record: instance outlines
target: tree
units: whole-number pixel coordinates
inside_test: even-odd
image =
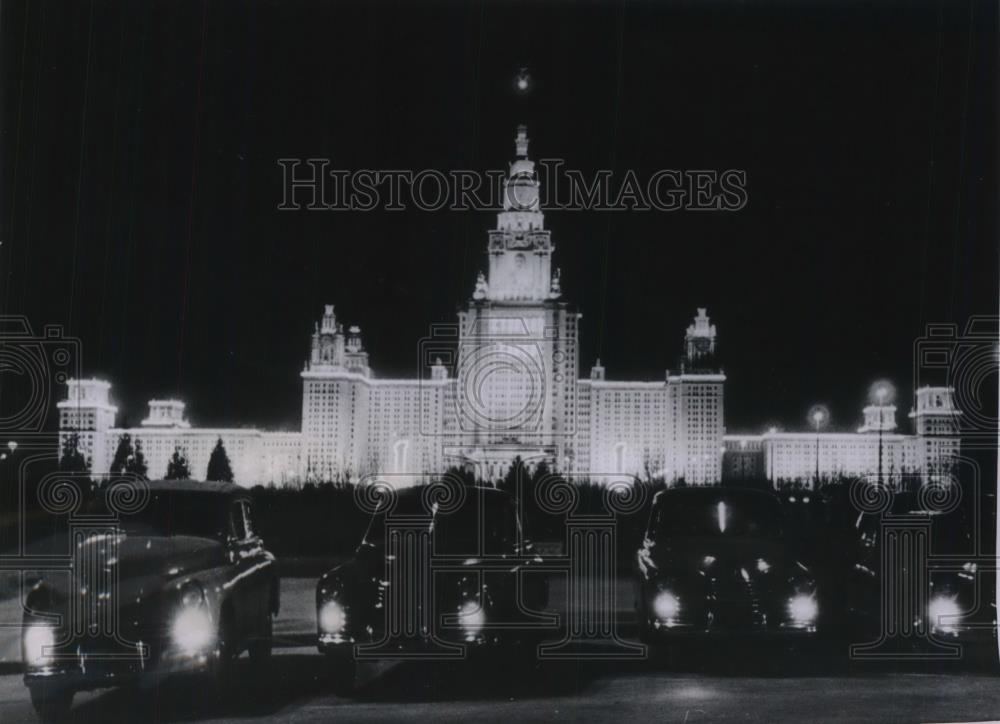
[[[188,459],[178,448],[176,448],[169,462],[165,479],[172,480],[176,480],[189,479],[191,476]]]
[[[63,440],[62,452],[59,463],[59,471],[66,473],[85,473],[89,472],[89,466],[87,461],[79,449],[79,437],[77,433],[72,433]]]
[[[134,453],[131,437],[127,432],[120,436],[118,444],[110,469],[111,474],[120,474],[126,469],[129,459],[133,457]]]
[[[136,440],[134,454],[126,463],[125,470],[126,472],[137,476],[143,478],[147,477],[148,468],[142,450],[141,441]]]
[[[233,482],[233,475],[228,456],[224,447],[221,437],[217,441],[217,443],[211,454],[206,474],[206,481],[225,482]]]

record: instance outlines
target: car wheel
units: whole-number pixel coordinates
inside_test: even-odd
[[[224,614],[219,626],[217,651],[215,659],[212,663],[209,673],[212,692],[215,702],[221,704],[227,704],[233,687],[235,664],[238,654],[238,650],[229,617]]]
[[[354,692],[357,673],[357,662],[350,654],[330,654],[327,659],[328,669],[332,684],[334,693],[340,696],[346,696]]]
[[[71,689],[54,686],[50,684],[29,686],[31,701],[37,715],[42,722],[59,722],[66,719],[71,708],[75,692]]]

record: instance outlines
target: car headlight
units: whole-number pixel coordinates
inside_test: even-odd
[[[336,600],[328,600],[321,605],[318,616],[318,620],[320,628],[324,633],[335,634],[342,633],[346,627],[347,616],[343,607]]]
[[[197,583],[189,583],[181,589],[181,606],[185,608],[195,607],[205,603],[204,591]]]
[[[792,597],[788,603],[788,612],[789,616],[795,624],[804,625],[813,623],[816,619],[818,615],[818,604],[815,598],[812,594],[799,594]]]
[[[467,639],[474,638],[481,630],[485,622],[485,614],[481,606],[477,601],[471,600],[466,600],[459,608],[458,615],[458,619]]]
[[[955,598],[951,596],[940,595],[932,598],[928,605],[927,614],[932,631],[948,633],[955,633],[957,626],[957,619],[961,616],[962,612]]]
[[[171,628],[171,635],[174,643],[184,654],[193,655],[206,652],[216,641],[216,629],[207,607],[203,589],[195,583],[189,583],[182,588],[180,604]]]
[[[207,611],[201,608],[185,608],[178,613],[174,620],[172,628],[172,637],[175,644],[186,654],[193,655],[207,650],[215,641],[215,627]]]
[[[681,608],[679,599],[670,591],[663,590],[657,593],[653,600],[653,610],[657,617],[661,620],[669,622],[677,618]]]
[[[42,624],[32,624],[25,629],[23,636],[23,647],[24,663],[28,666],[38,667],[48,664],[51,659],[50,649],[55,645],[55,632],[53,626]]]

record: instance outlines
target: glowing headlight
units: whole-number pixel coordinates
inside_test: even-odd
[[[319,613],[318,619],[320,628],[325,633],[329,633],[333,634],[342,633],[346,626],[346,614],[342,606],[337,601],[329,600],[322,604]]]
[[[475,636],[482,628],[485,622],[485,614],[478,602],[470,600],[465,602],[460,606],[458,614],[459,622],[467,637]]]
[[[25,664],[29,666],[42,666],[48,663],[51,657],[47,650],[55,645],[55,636],[54,629],[48,625],[33,624],[25,630],[23,638],[23,652]]]
[[[809,624],[814,622],[818,615],[818,605],[816,599],[811,594],[800,594],[791,598],[788,603],[788,613],[793,622],[797,624]]]
[[[204,593],[201,587],[194,583],[189,583],[182,588],[181,595],[181,605],[184,607],[194,607],[204,603]]]
[[[927,612],[930,625],[933,630],[949,633],[955,632],[958,618],[962,612],[954,597],[948,596],[936,596],[929,601]]]
[[[203,607],[186,607],[181,609],[174,620],[171,632],[174,643],[185,653],[191,655],[204,652],[215,642],[215,628],[209,614]]]
[[[672,593],[668,591],[661,591],[655,597],[653,603],[653,608],[656,615],[659,619],[668,621],[676,618],[680,610],[680,603],[678,598]]]

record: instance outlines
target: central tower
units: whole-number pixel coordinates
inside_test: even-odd
[[[544,229],[544,214],[540,211],[539,185],[533,162],[528,157],[527,127],[520,125],[515,142],[516,158],[512,164],[503,189],[503,209],[498,215],[496,229],[489,232],[489,266],[487,299],[499,302],[518,302],[537,303],[554,297],[551,259],[553,249],[549,231]]]
[[[529,160],[527,128],[522,125],[516,130],[515,157],[503,186],[502,210],[498,213],[496,228],[488,232],[488,274],[480,273],[467,309],[459,313],[459,340],[455,410],[462,444],[450,455],[474,466],[484,478],[502,477],[515,456],[529,462],[545,461],[560,469],[572,468],[576,389],[578,370],[577,336],[579,315],[562,302],[559,272],[552,268],[553,247],[540,206],[539,184],[533,161]]]

